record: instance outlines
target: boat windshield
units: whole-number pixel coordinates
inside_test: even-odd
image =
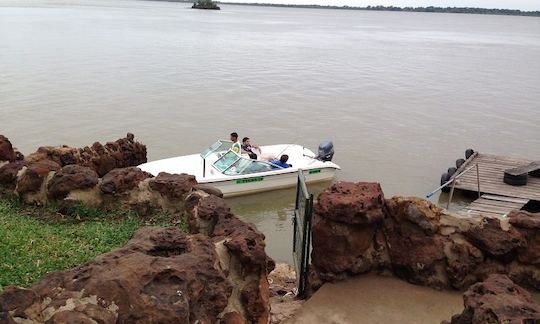
[[[245,158],[241,158],[235,162],[231,167],[224,172],[227,175],[238,175],[254,173],[270,171],[274,169],[269,163],[260,161],[256,161]]]
[[[213,164],[215,168],[221,172],[223,172],[233,165],[237,161],[242,158],[241,157],[233,151],[229,150],[228,152],[224,154]]]
[[[226,153],[213,164],[216,169],[223,173],[227,175],[238,175],[269,171],[280,167],[273,167],[270,163],[262,161],[256,161],[246,158],[240,156],[233,151],[229,151]]]
[[[201,152],[200,155],[203,159],[207,157],[211,154],[215,152],[226,151],[230,150],[232,146],[232,141],[222,140],[218,140],[218,141],[212,144],[212,145]]]

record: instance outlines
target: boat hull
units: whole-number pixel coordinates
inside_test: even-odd
[[[251,177],[240,179],[236,179],[217,181],[201,181],[201,183],[207,184],[216,187],[223,193],[224,197],[232,197],[282,189],[294,187],[297,185],[298,177],[298,172],[293,172],[270,175],[255,175]],[[333,180],[335,177],[336,169],[332,168],[327,168],[323,169],[305,170],[304,172],[306,183],[313,183],[329,181]]]

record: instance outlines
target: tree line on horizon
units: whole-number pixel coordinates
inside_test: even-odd
[[[482,14],[509,15],[532,16],[540,16],[540,11],[523,11],[515,9],[493,9],[487,8],[465,7],[436,7],[432,6],[424,7],[405,7],[383,6],[366,6],[368,7],[359,8],[357,9],[368,10],[391,11],[427,12],[450,13],[459,13]]]
[[[260,3],[249,3],[227,2],[220,2],[225,4],[246,5],[263,6],[282,7],[305,8],[335,9],[358,10],[389,11],[420,12],[445,13],[455,13],[478,14],[504,15],[523,16],[531,16],[540,17],[540,11],[524,11],[516,9],[497,9],[468,7],[437,7],[433,6],[423,7],[407,7],[385,6],[380,5],[376,6],[359,7],[351,6],[313,5],[282,4]]]

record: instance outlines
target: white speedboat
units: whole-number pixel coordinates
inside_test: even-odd
[[[315,154],[310,150],[300,145],[292,144],[285,144],[261,146],[259,156],[279,158],[283,155],[289,155],[288,163],[290,167],[284,168],[267,160],[259,159],[255,160],[244,154],[240,155],[231,150],[232,141],[219,140],[201,153],[159,160],[139,165],[139,168],[156,176],[161,172],[173,174],[187,173],[195,176],[198,183],[211,185],[221,190],[225,197],[241,195],[296,186],[297,182],[298,170],[304,170],[305,179],[307,183],[326,181],[332,180],[340,167],[331,161],[334,153],[332,141],[323,141],[319,147],[319,154]]]

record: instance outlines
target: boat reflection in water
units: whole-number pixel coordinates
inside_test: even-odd
[[[227,202],[236,216],[244,221],[255,224],[258,230],[264,233],[266,237],[266,252],[277,262],[284,262],[292,264],[292,250],[293,232],[292,217],[294,208],[296,192],[296,188],[290,188],[251,195],[238,197],[226,198]],[[313,193],[315,200],[320,193],[331,185],[334,181],[326,181],[307,185],[309,192]]]

